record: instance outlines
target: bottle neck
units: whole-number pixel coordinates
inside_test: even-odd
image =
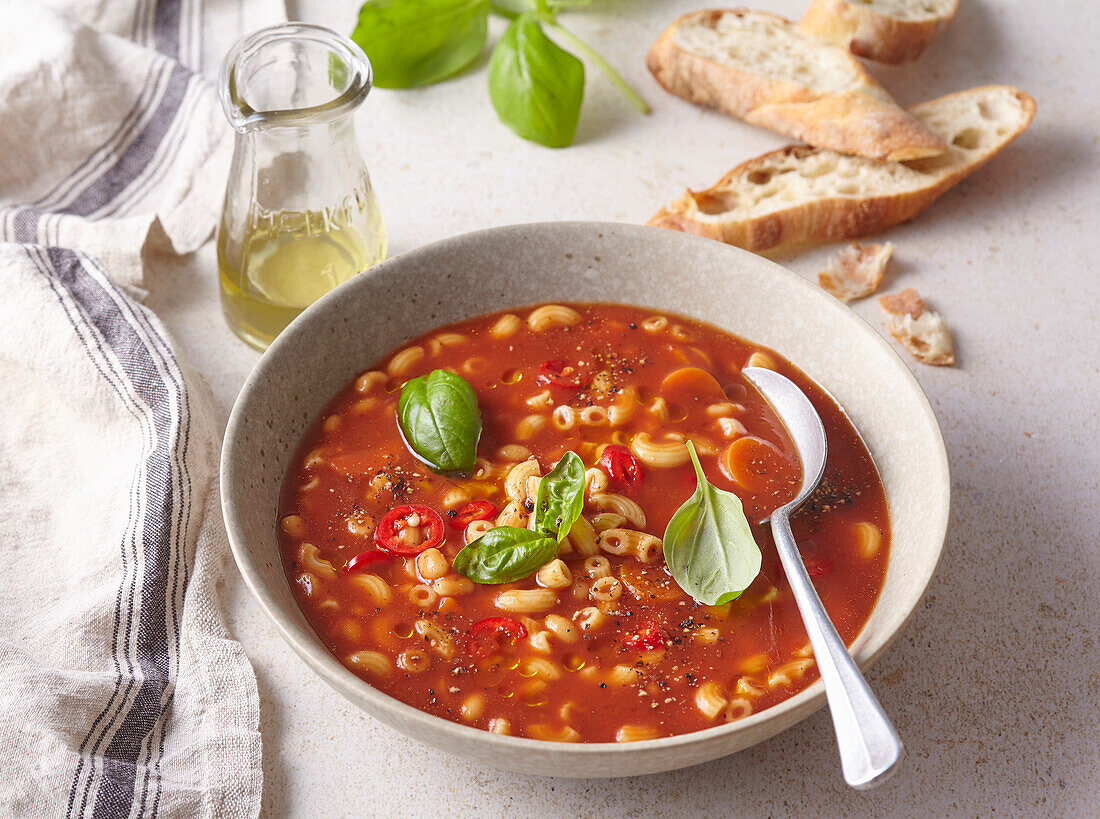
[[[364,100],[371,88],[371,68],[366,56],[355,43],[324,27],[301,23],[289,23],[262,29],[236,43],[223,61],[219,79],[219,95],[227,118],[239,132],[271,128],[319,125],[348,117]]]

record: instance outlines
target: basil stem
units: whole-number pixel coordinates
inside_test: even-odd
[[[446,370],[435,370],[428,374],[412,379],[403,386],[398,403],[398,421],[405,440],[413,452],[436,472],[469,472],[474,468],[477,446],[482,429],[481,417],[476,395],[472,387],[461,377]]]
[[[716,488],[708,482],[699,463],[694,447],[689,440],[687,445],[697,478],[696,492],[673,514],[664,534],[664,554],[666,565],[681,588],[699,602],[708,605],[719,605],[736,599],[760,573],[761,552],[754,539],[740,499],[732,493]]]
[[[555,20],[549,23],[550,28],[567,40],[579,51],[599,68],[611,82],[625,97],[632,106],[642,114],[648,114],[652,111],[648,105],[641,97],[611,65],[597,52],[578,37]]]
[[[514,19],[519,16],[534,9],[534,3],[530,0],[490,0],[490,9],[492,13],[505,17],[509,19]]]

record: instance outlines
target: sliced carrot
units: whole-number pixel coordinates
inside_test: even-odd
[[[795,467],[776,446],[763,439],[751,436],[744,436],[733,441],[719,455],[719,468],[726,477],[750,493],[759,493],[785,485],[797,477],[797,471]]]
[[[676,369],[662,380],[660,391],[666,400],[688,406],[701,403],[707,405],[728,400],[726,394],[714,376],[702,368],[689,366]]]

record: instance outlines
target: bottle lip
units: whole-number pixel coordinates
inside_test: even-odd
[[[372,67],[365,53],[356,43],[326,27],[310,23],[292,22],[262,28],[240,39],[232,46],[222,63],[219,74],[219,96],[226,116],[234,128],[241,132],[276,126],[299,126],[336,120],[352,112],[364,101],[372,86]],[[307,107],[293,107],[259,110],[250,105],[242,93],[241,73],[260,53],[271,45],[289,41],[316,44],[327,48],[348,72],[346,88],[330,100]]]

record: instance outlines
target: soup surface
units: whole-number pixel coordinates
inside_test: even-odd
[[[829,439],[824,481],[791,522],[813,583],[844,640],[850,644],[867,620],[884,579],[890,530],[883,488],[869,454],[840,409],[799,371],[773,352],[693,320],[617,304],[537,305],[457,322],[415,339],[366,370],[336,395],[305,436],[283,485],[279,524],[284,568],[299,605],[322,640],[347,667],[382,691],[430,714],[500,733],[557,741],[628,741],[685,733],[743,718],[792,696],[818,677],[804,628],[763,517],[793,496],[802,477],[797,457],[782,423],[741,374],[745,366],[767,366],[791,378],[807,393],[823,420]],[[709,483],[739,495],[763,555],[761,572],[738,599],[720,606],[702,606],[681,590],[664,565],[661,538],[672,515],[694,492],[696,481],[685,443],[692,441]],[[457,552],[494,525],[527,526],[539,479],[569,450],[578,454],[586,467],[584,512],[561,545],[559,557],[520,581],[498,585],[477,584],[453,571]],[[463,377],[475,390],[483,422],[476,468],[467,476],[433,474],[406,446],[397,421],[397,399],[406,380],[445,368]],[[406,556],[376,549],[376,537],[393,538],[391,510],[408,505],[427,509],[404,517],[397,546],[442,539],[437,546]]]

